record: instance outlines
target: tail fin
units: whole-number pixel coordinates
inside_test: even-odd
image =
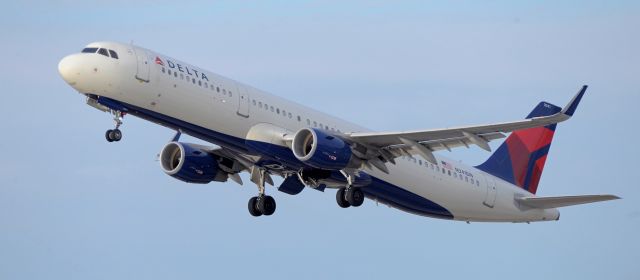
[[[476,168],[503,179],[528,191],[534,194],[536,193],[539,182],[556,128],[556,123],[551,125],[514,131],[496,151],[491,156],[487,161]],[[540,102],[527,117],[527,119],[536,117],[554,115],[563,109],[546,102]],[[572,115],[575,109],[571,110]]]

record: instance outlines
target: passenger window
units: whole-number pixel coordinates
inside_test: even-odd
[[[301,120],[301,116],[298,115],[297,118],[298,122],[302,121]]]
[[[195,78],[192,78],[192,83],[195,84],[196,83]]]
[[[100,48],[98,51],[99,54],[109,57],[108,53],[106,49]]]
[[[479,186],[480,186],[479,181],[480,180],[476,180],[476,185]]]
[[[118,59],[118,56],[116,52],[112,50],[109,50],[109,52],[112,58],[117,59]]]
[[[280,109],[278,108],[277,107],[276,111],[279,116],[280,113]]]
[[[216,91],[219,92],[220,92],[220,88],[218,87],[216,87]]]
[[[271,112],[274,112],[274,108],[275,107],[271,106],[270,107]]]
[[[468,182],[469,182],[469,181],[468,177],[465,177],[465,181]]]
[[[258,102],[260,110],[261,108],[262,110],[262,102]]]
[[[178,78],[176,77],[178,77],[177,72],[174,71],[174,77]]]
[[[183,80],[184,78],[184,76],[181,72],[180,77],[180,79]]]
[[[308,118],[306,121],[308,126],[312,125],[311,124],[310,120]]]
[[[168,73],[168,75],[172,75],[172,72],[169,68]]]
[[[206,88],[208,88],[208,85],[205,81],[204,86]],[[255,99],[254,102],[255,103]],[[256,104],[254,104],[254,105],[255,105]]]
[[[166,72],[166,71],[164,67],[163,66],[161,70],[163,74],[164,73]]]
[[[99,48],[85,48],[80,52],[85,53],[96,53],[98,49]]]
[[[202,83],[199,79],[198,84],[200,86],[202,86]]]
[[[422,165],[422,160],[419,160],[419,165]]]
[[[317,127],[317,123],[315,120],[313,123],[314,128],[315,127]]]
[[[234,94],[230,91],[227,93],[229,93],[229,97],[232,97],[233,95]]]
[[[292,119],[292,115],[289,111],[288,116],[291,120]]]
[[[257,104],[256,100],[255,99],[252,101],[253,105],[254,106],[258,105]]]

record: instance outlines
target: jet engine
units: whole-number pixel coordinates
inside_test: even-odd
[[[197,145],[193,144],[177,142],[170,142],[160,151],[160,159],[161,167],[166,174],[185,182],[192,183],[205,184],[214,181],[223,182],[227,180],[228,174],[220,169],[217,157],[209,153]]]
[[[294,136],[292,143],[292,149],[294,154],[297,159],[312,167],[327,170],[340,170],[346,168],[359,168],[363,161],[355,156],[349,144],[339,137],[332,135],[323,130],[312,128],[305,128],[298,131]]]

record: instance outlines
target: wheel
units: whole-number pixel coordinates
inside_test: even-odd
[[[111,140],[116,142],[121,140],[122,138],[122,132],[118,129],[114,129],[109,132],[109,138],[113,139]]]
[[[336,200],[338,205],[342,208],[347,208],[351,206],[349,202],[346,200],[345,195],[345,188],[340,188],[336,193]]]
[[[113,140],[110,135],[111,135],[112,131],[113,130],[107,130],[105,133],[105,137],[108,142],[113,142]]]
[[[261,213],[265,215],[265,216],[269,216],[271,215],[275,212],[276,208],[276,203],[274,198],[270,196],[265,196],[260,199],[259,199],[257,207]]]
[[[345,194],[346,199],[352,206],[357,207],[362,205],[364,201],[365,196],[361,189],[352,187],[347,190]]]
[[[262,215],[262,213],[257,207],[258,197],[253,197],[249,200],[248,205],[248,209],[250,214],[255,217],[258,217]]]

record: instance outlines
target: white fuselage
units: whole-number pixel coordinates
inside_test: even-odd
[[[141,108],[234,138],[246,139],[250,129],[258,124],[267,123],[293,133],[305,127],[317,127],[336,132],[363,132],[364,128],[207,71],[203,69],[136,46],[107,42],[98,42],[88,46],[109,48],[118,52],[119,60],[96,54],[76,54],[66,57],[64,67],[61,62],[60,70],[67,82],[81,93],[102,96]],[[447,209],[455,220],[475,221],[527,222],[534,221],[557,220],[560,213],[555,209],[534,209],[518,204],[513,198],[523,196],[533,196],[529,192],[475,168],[441,157],[437,158],[438,166],[417,158],[403,157],[396,160],[397,164],[389,166],[389,175],[375,169],[365,169],[366,174],[431,201]],[[225,147],[227,142],[203,139]]]

